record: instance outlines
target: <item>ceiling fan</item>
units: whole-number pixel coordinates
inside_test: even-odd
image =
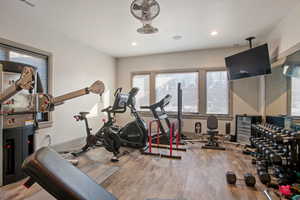
[[[151,24],[153,20],[154,19],[159,15],[160,11],[160,6],[156,0],[134,0],[131,5],[130,10],[132,15],[143,23],[143,27],[137,29],[138,32],[144,34],[150,34],[158,32],[158,28],[153,27]]]
[[[32,3],[28,0],[18,0],[20,1],[28,5],[28,6],[35,7],[35,4]]]

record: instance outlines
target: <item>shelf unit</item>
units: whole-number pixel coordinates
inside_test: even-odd
[[[236,134],[235,132],[236,141],[240,143],[246,144],[250,144],[249,138],[251,137],[252,129],[252,124],[261,123],[262,121],[262,117],[260,116],[239,115],[236,115]]]

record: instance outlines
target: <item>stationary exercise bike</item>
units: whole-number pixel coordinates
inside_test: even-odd
[[[103,145],[108,151],[113,153],[113,157],[110,161],[117,162],[119,157],[123,155],[120,154],[120,147],[122,146],[136,148],[141,149],[146,147],[147,141],[147,126],[145,122],[141,118],[136,110],[135,105],[135,97],[140,89],[137,88],[132,88],[128,94],[121,93],[122,89],[119,89],[115,95],[115,101],[112,107],[110,106],[102,110],[102,111],[107,113],[108,117],[108,121],[105,123],[110,124],[103,128]],[[128,107],[135,120],[130,122],[122,128],[118,127],[119,126],[114,125],[115,119],[115,115],[118,113],[125,113],[127,109]]]
[[[108,120],[103,119],[104,125],[94,134],[91,133],[92,129],[89,126],[87,115],[90,113],[88,112],[80,112],[79,114],[74,116],[75,120],[78,121],[85,121],[86,137],[85,139],[86,143],[81,149],[70,153],[74,156],[77,157],[84,153],[93,148],[99,147],[103,147],[103,138],[104,130],[109,127],[116,128],[117,128],[116,125],[114,126],[115,121],[112,115],[108,115]],[[119,93],[121,92],[122,88],[118,88],[115,92],[114,96],[116,97],[118,94]],[[110,107],[107,108],[100,111],[102,112],[106,112],[107,109],[110,109]]]
[[[86,142],[86,143],[79,151],[75,151],[71,153],[73,156],[77,157],[83,153],[87,152],[89,149],[97,147],[102,147],[103,145],[103,136],[97,132],[98,134],[93,135],[91,132],[92,130],[89,126],[87,116],[90,113],[88,112],[80,112],[79,114],[74,116],[75,120],[78,121],[83,121],[85,122],[86,132],[87,135],[85,140]]]

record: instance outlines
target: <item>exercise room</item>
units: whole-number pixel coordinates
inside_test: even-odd
[[[300,0],[114,0],[0,0],[0,200],[218,200],[300,200]]]

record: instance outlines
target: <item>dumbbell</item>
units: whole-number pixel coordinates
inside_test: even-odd
[[[268,172],[268,167],[266,166],[258,166],[257,169],[257,174],[261,173],[262,172]]]
[[[296,132],[292,132],[290,135],[293,137],[299,137],[300,133]]]
[[[284,174],[284,173],[280,173],[279,175],[278,173],[278,184],[281,185],[288,185],[290,182],[288,178],[289,177]]]
[[[259,161],[258,164],[259,166],[264,165],[262,166],[266,166],[268,163],[266,159],[262,157],[259,157],[261,158],[257,161]]]
[[[271,152],[270,148],[268,147],[264,147],[263,150],[263,155],[267,157],[268,157]]]
[[[281,156],[273,152],[269,155],[269,157],[271,161],[274,165],[282,165],[282,160]]]
[[[244,179],[238,179],[235,173],[232,171],[228,171],[226,174],[226,179],[228,184],[235,185],[237,181],[238,180],[243,180],[248,187],[254,187],[256,183],[256,180],[254,176],[250,173],[248,173],[244,174]]]
[[[267,133],[267,137],[270,139],[273,137],[274,133],[270,131]]]
[[[281,167],[274,167],[274,176],[277,178],[282,178],[283,177],[284,169]]]
[[[269,184],[271,182],[271,178],[268,172],[264,171],[258,171],[258,176],[262,184],[263,183],[265,185]]]
[[[260,143],[259,143],[257,148],[258,150],[258,152],[262,153],[265,148],[264,143],[262,142]]]
[[[250,140],[250,144],[254,147],[256,146],[257,138],[251,137],[250,136],[249,142]]]
[[[285,156],[287,156],[289,153],[289,151],[287,147],[283,147],[279,150],[278,154]]]
[[[275,142],[273,142],[273,150],[278,150],[278,148],[280,145]]]

